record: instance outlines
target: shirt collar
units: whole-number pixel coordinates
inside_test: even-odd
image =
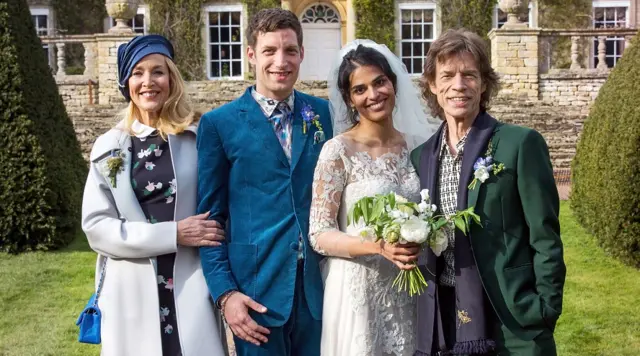
[[[254,86],[251,91],[252,96],[260,106],[263,112],[267,117],[271,117],[276,108],[279,103],[279,101],[267,97],[257,92]],[[284,100],[284,101],[289,107],[293,112],[294,103],[295,99],[295,91],[292,91],[291,95]]]
[[[146,125],[140,122],[136,119],[132,124],[131,128],[134,135],[138,138],[145,138],[147,137],[156,131],[156,129],[152,127]]]
[[[445,122],[442,132],[441,142],[440,157],[447,153],[451,154],[448,147],[447,143],[448,127]],[[457,152],[456,157],[462,157],[469,130],[468,130],[466,134],[460,139],[455,148]]]

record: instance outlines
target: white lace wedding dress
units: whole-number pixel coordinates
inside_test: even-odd
[[[343,239],[359,239],[355,226],[347,226],[347,215],[354,203],[365,196],[395,192],[413,201],[420,201],[419,180],[411,163],[406,145],[389,148],[378,148],[371,150],[340,134],[324,144],[315,172],[310,222],[310,243],[318,253],[329,256],[321,262],[321,266],[325,285],[322,327],[321,354],[325,356],[369,356],[386,355],[409,356],[414,354],[415,322],[415,300],[403,292],[398,292],[392,284],[399,271],[398,267],[381,256],[375,255],[353,258],[348,256],[338,257],[335,252]]]

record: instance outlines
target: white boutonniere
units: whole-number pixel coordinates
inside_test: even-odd
[[[475,189],[477,182],[483,183],[489,178],[491,174],[498,175],[505,168],[503,163],[494,162],[492,154],[493,154],[492,140],[490,140],[488,146],[487,152],[485,153],[485,157],[479,157],[474,164],[474,178],[467,188],[471,190]]]

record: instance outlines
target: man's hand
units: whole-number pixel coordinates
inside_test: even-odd
[[[250,308],[259,313],[265,313],[267,308],[254,301],[249,297],[239,292],[232,292],[225,302],[223,313],[227,322],[235,336],[243,340],[254,344],[258,346],[262,343],[266,343],[268,340],[266,335],[270,334],[270,330],[259,325],[250,317],[248,312]]]

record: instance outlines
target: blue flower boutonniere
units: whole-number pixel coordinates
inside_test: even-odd
[[[491,173],[495,175],[499,174],[505,168],[503,163],[497,163],[493,161],[493,151],[492,142],[490,139],[487,151],[484,158],[479,156],[474,165],[474,178],[467,188],[471,190],[475,189],[477,182],[483,183],[489,178]]]
[[[322,125],[319,120],[319,115],[315,114],[312,108],[309,104],[305,104],[301,112],[303,120],[303,134],[307,134],[308,130],[308,126],[312,125],[316,127],[317,131],[314,134],[314,144],[316,144],[325,141],[325,136]]]

